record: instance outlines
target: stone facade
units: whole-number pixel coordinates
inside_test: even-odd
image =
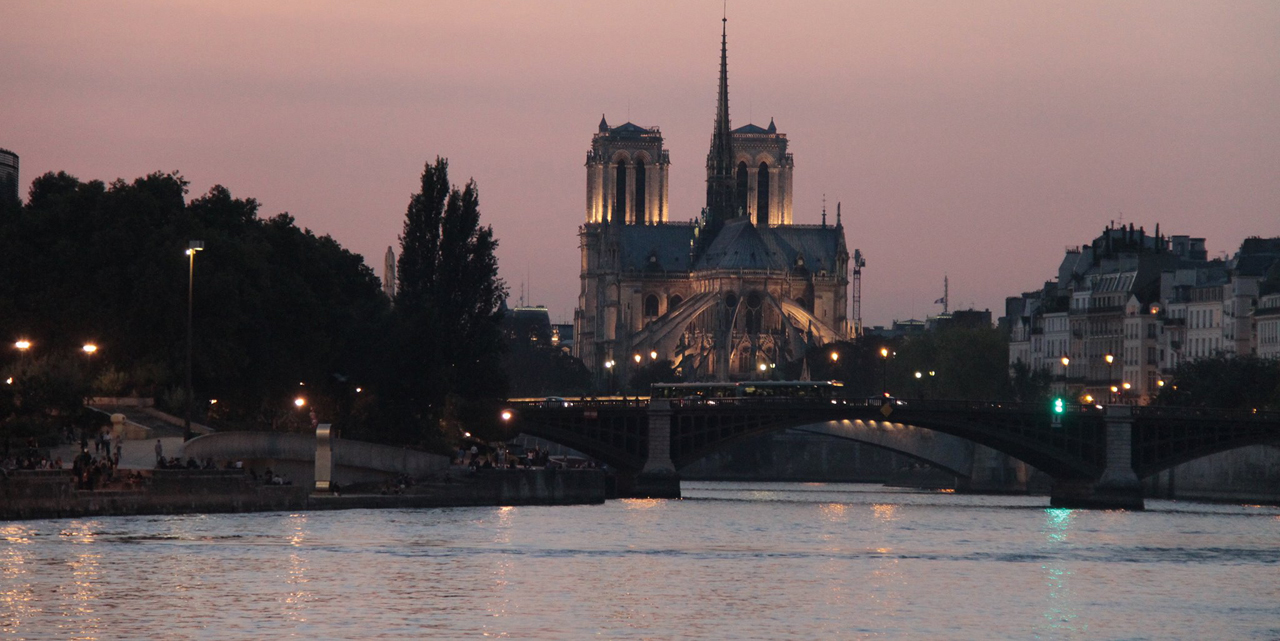
[[[1055,393],[1078,396],[1082,402],[1118,402],[1146,404],[1183,361],[1225,355],[1280,357],[1276,334],[1280,324],[1280,239],[1248,238],[1230,260],[1208,260],[1203,238],[1151,236],[1131,227],[1109,227],[1089,245],[1067,251],[1055,281],[1047,282],[1042,289],[1007,299],[1005,325],[1010,334],[1010,366],[1020,362],[1035,370],[1047,371],[1053,378]]]

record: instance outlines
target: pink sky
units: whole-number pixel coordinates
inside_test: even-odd
[[[155,170],[181,170],[196,196],[221,182],[237,196],[260,199],[264,216],[287,210],[314,233],[331,235],[381,273],[382,255],[396,237],[425,160],[448,156],[454,179],[479,181],[483,219],[497,231],[501,269],[516,302],[524,280],[532,284],[531,302],[548,305],[555,320],[570,319],[580,285],[576,229],[584,221],[585,155],[602,111],[611,123],[661,127],[671,156],[671,219],[693,218],[705,201],[705,161],[714,113],[721,3],[717,2],[39,2],[5,2],[0,50],[0,145],[21,155],[23,189],[45,171],[65,170],[84,179],[130,179]],[[1210,254],[1231,253],[1247,235],[1280,236],[1280,2],[1227,2],[753,2],[729,2],[730,111],[734,127],[775,118],[795,154],[795,221],[818,223],[824,192],[831,217],[842,200],[849,246],[864,252],[863,317],[868,326],[938,312],[944,272],[950,276],[952,307],[1003,309],[1003,297],[1035,288],[1054,274],[1064,248],[1090,240],[1112,219],[1208,238]]]

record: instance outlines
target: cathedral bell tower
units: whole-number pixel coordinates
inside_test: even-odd
[[[664,147],[661,133],[657,127],[642,127],[629,122],[620,126],[610,128],[603,114],[597,131],[592,140],[592,145],[586,159],[587,179],[586,223],[657,224],[666,222],[668,218],[668,174],[670,159]]]

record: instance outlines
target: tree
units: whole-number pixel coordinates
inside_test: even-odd
[[[650,361],[633,369],[627,385],[628,389],[637,394],[649,394],[652,384],[659,383],[671,383],[678,382],[679,378],[675,371],[674,363],[668,359]]]
[[[1169,382],[1159,392],[1153,403],[1157,405],[1187,407],[1274,410],[1280,409],[1280,361],[1264,359],[1253,356],[1232,357],[1222,355],[1214,357],[1185,361],[1176,368]]]
[[[195,311],[194,388],[202,408],[206,399],[218,398],[219,426],[259,428],[297,393],[301,381],[313,403],[338,408],[324,420],[344,424],[356,380],[369,381],[378,355],[370,348],[387,323],[388,304],[371,269],[331,239],[298,228],[287,213],[260,219],[256,200],[235,198],[221,185],[186,203],[187,181],[178,174],[157,172],[131,181],[85,182],[60,171],[33,180],[27,204],[14,215],[0,218],[0,309],[4,309],[4,331],[33,340],[29,363],[54,356],[77,367],[86,362],[79,346],[92,339],[101,348],[92,360],[105,388],[121,393],[175,400],[183,377],[188,263],[183,251],[190,239],[204,240],[205,248],[195,262]],[[31,403],[46,403],[46,415],[66,415],[54,400],[67,394],[51,396],[30,395]],[[17,364],[12,349],[0,352],[0,366]],[[53,391],[56,378],[44,377],[45,388]],[[82,389],[72,396],[78,404]]]
[[[498,434],[497,409],[508,388],[500,360],[503,350],[500,307],[506,290],[497,273],[496,240],[490,227],[481,227],[478,188],[472,180],[460,191],[449,183],[447,160],[437,157],[434,163],[427,163],[421,177],[421,190],[410,198],[402,234],[392,336],[388,346],[392,378],[386,381],[386,423],[396,439],[440,445],[442,430],[456,427],[483,436]]]

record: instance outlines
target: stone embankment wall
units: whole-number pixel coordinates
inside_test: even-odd
[[[231,431],[206,435],[186,442],[182,456],[202,461],[211,457],[218,465],[228,460],[241,461],[247,470],[251,469],[260,474],[269,468],[276,474],[283,475],[296,485],[311,487],[314,482],[316,439],[314,435],[273,432]],[[334,439],[332,444],[334,469],[332,480],[342,486],[386,480],[401,475],[417,478],[437,476],[447,471],[451,465],[448,457],[404,448],[344,439]]]
[[[1261,445],[1232,450],[1191,461],[1154,475],[1143,480],[1144,495],[1153,498],[1212,501],[1280,504],[1280,445]]]
[[[284,511],[319,509],[434,507],[498,505],[549,505],[603,503],[605,496],[605,480],[602,472],[586,470],[488,470],[451,479],[447,482],[409,488],[401,495],[312,495],[307,486],[269,486],[256,483],[242,471],[156,470],[143,473],[127,489],[97,490],[77,490],[69,471],[19,472],[0,478],[0,520],[151,514]]]

